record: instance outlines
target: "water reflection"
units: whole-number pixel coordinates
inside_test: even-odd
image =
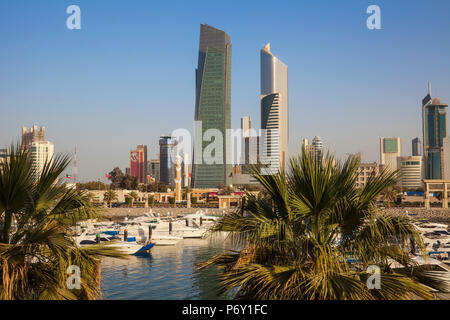
[[[218,295],[218,283],[217,270],[215,266],[199,272],[194,269],[196,264],[230,248],[230,244],[222,239],[209,240],[197,239],[185,239],[175,246],[153,247],[151,256],[131,256],[126,260],[107,258],[102,259],[102,290],[105,299],[223,299],[228,297]]]

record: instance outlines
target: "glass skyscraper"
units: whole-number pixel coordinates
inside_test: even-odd
[[[412,140],[412,156],[422,156],[422,144],[421,140],[417,137]]]
[[[426,179],[442,179],[444,168],[443,145],[443,140],[446,135],[446,109],[448,105],[443,103],[438,97],[432,98],[431,95],[431,88],[429,85],[429,91],[427,96],[423,99],[422,104],[423,108],[422,112],[423,128],[423,140],[424,146],[423,150],[425,158]]]
[[[174,185],[175,173],[174,164],[172,161],[172,159],[176,153],[177,141],[170,136],[161,136],[159,142],[160,148],[159,175],[160,181],[168,185]]]
[[[201,122],[201,128],[197,128],[194,134],[194,147],[191,186],[195,188],[213,188],[223,184],[227,185],[231,184],[231,161],[227,146],[229,139],[225,131],[231,128],[231,57],[232,47],[229,34],[208,25],[202,24],[200,28],[200,38],[198,64],[196,71],[196,81],[195,120]],[[204,141],[205,132],[210,129],[216,129],[222,134],[223,140],[222,148],[213,151],[214,158],[222,160],[211,164],[205,162],[203,158],[203,151],[214,141]]]

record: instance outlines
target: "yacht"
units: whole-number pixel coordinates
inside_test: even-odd
[[[149,253],[151,249],[155,244],[154,242],[146,243],[139,243],[136,241],[136,237],[128,237],[126,241],[122,240],[117,234],[113,234],[110,232],[100,233],[100,244],[104,244],[116,248],[121,252],[125,254],[136,255],[144,253]],[[80,235],[77,240],[77,244],[82,247],[84,246],[97,244],[96,238],[96,234],[94,235],[88,233]]]

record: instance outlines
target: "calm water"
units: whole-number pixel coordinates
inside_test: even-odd
[[[229,246],[220,241],[216,241],[197,239],[184,239],[175,246],[153,246],[151,256],[131,256],[126,260],[107,258],[102,259],[102,291],[105,299],[192,299],[226,299],[226,296],[218,296],[218,272],[216,267],[210,267],[201,271],[195,271],[195,264],[211,257],[226,250]]]

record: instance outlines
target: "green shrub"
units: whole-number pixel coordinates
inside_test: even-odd
[[[154,202],[154,196],[149,196],[148,200],[148,204],[149,206],[153,206]]]

